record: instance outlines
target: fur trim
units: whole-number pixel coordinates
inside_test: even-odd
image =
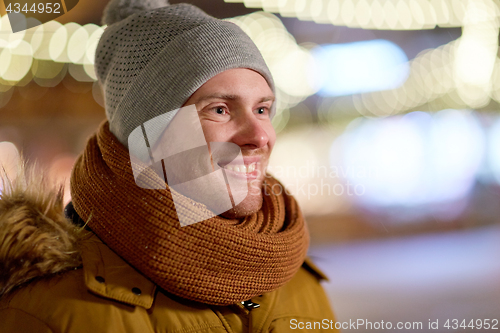
[[[56,188],[48,186],[46,176],[34,167],[27,167],[23,161],[13,182],[0,170],[0,232],[0,296],[34,279],[44,277],[71,269],[80,266],[81,261],[77,245],[83,233],[68,220],[64,214],[63,191],[62,186]]]

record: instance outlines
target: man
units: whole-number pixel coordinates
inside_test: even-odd
[[[252,41],[234,24],[214,19],[191,5],[162,6],[157,2],[138,3],[112,0],[105,14],[106,28],[96,52],[96,70],[106,98],[106,114],[108,119],[90,139],[85,150],[76,163],[71,180],[72,201],[67,214],[78,224],[86,224],[86,231],[77,230],[62,216],[61,195],[53,190],[35,186],[24,188],[21,181],[9,187],[0,200],[0,252],[1,276],[0,320],[3,332],[283,332],[305,328],[315,331],[334,327],[334,319],[319,281],[324,277],[305,257],[308,245],[307,229],[297,204],[285,191],[273,191],[279,183],[264,173],[276,138],[271,122],[274,111],[274,85],[267,66]],[[203,137],[202,145],[184,145],[200,133]]]

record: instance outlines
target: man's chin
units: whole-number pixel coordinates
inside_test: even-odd
[[[231,209],[219,215],[221,216],[230,219],[240,218],[248,216],[253,214],[257,212],[261,209],[263,200],[262,195],[254,196],[249,194],[243,201]]]

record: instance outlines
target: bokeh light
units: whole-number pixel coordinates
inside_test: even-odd
[[[63,26],[59,22],[55,21],[50,21],[38,27],[33,34],[31,41],[32,44],[34,44],[34,53],[33,55],[35,59],[46,60],[52,60],[50,53],[50,46],[53,35]]]
[[[68,204],[71,200],[70,185],[70,181],[72,169],[74,164],[76,160],[76,156],[69,154],[63,154],[54,158],[48,171],[48,175],[52,183],[62,184],[64,191],[64,204]]]
[[[68,40],[67,51],[68,57],[71,62],[75,64],[83,64],[87,49],[87,44],[89,37],[89,33],[85,25],[77,29]]]
[[[20,156],[17,148],[14,144],[10,142],[5,141],[0,143],[0,175],[3,180],[5,176],[11,181],[15,180],[19,167],[20,160]],[[6,185],[0,180],[0,196],[2,192]]]
[[[342,147],[343,168],[353,171],[347,174],[348,180],[365,188],[364,195],[358,198],[363,205],[384,207],[393,206],[415,206],[462,199],[468,195],[474,183],[476,174],[483,160],[485,151],[485,141],[483,132],[476,117],[468,111],[445,110],[432,115],[422,112],[413,112],[403,116],[394,116],[389,118],[356,120],[338,140],[336,144]]]
[[[292,107],[312,94],[316,93],[316,89],[308,79],[308,73],[312,59],[312,57],[308,49],[298,45],[293,37],[289,34],[279,18],[272,14],[261,12],[258,12],[230,19],[228,20],[238,25],[249,35],[261,52],[275,80],[277,100],[281,103],[278,106],[278,111]]]
[[[500,118],[498,118],[490,128],[488,132],[488,163],[493,175],[499,185],[500,183]]]
[[[462,26],[467,19],[467,5],[475,1],[445,0],[403,0],[395,1],[363,0],[314,0],[310,1],[302,0],[224,0],[232,3],[239,2],[250,8],[261,8],[267,12],[278,13],[285,17],[296,17],[302,20],[313,20],[319,23],[328,23],[356,28],[373,29],[391,29],[398,30],[431,29],[437,26],[444,27],[453,27]],[[483,2],[493,4],[493,1],[485,0]]]
[[[339,176],[342,171],[336,170],[331,170],[328,164],[328,149],[338,134],[330,130],[305,128],[296,128],[281,134],[274,148],[269,163],[268,172],[278,179],[284,185],[286,190],[296,198],[304,214],[309,215],[318,215],[336,213],[348,210],[350,206],[350,199],[347,193],[349,189]]]
[[[33,59],[31,45],[21,39],[19,42],[12,43],[7,47],[3,48],[0,54],[0,76],[3,80],[16,82],[21,80],[29,71],[31,67]]]
[[[409,73],[408,59],[402,49],[392,42],[384,40],[374,40],[370,41],[340,44],[323,45],[312,50],[313,58],[316,63],[315,71],[311,73],[311,80],[318,83],[320,88],[318,93],[323,96],[333,96],[348,95],[373,91],[377,91],[396,88],[405,82]]]

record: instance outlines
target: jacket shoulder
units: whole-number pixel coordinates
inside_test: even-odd
[[[83,269],[79,268],[60,275],[35,281],[23,287],[0,299],[0,322],[2,322],[2,332],[19,332],[18,323],[30,317],[24,324],[31,328],[22,332],[46,332],[38,329],[40,326],[55,332],[73,332],[77,333],[84,332],[151,332],[150,325],[146,315],[147,310],[139,306],[133,306],[98,296],[88,291],[84,279]],[[13,327],[11,331],[5,329],[4,327]]]
[[[279,311],[275,314],[277,318],[282,317],[292,316],[316,318],[326,318],[333,319],[333,315],[328,298],[320,282],[327,279],[324,273],[318,268],[314,264],[310,259],[307,259],[291,281],[284,286],[280,291],[278,295],[278,304],[287,304],[287,306],[278,307]]]
[[[11,308],[8,308],[0,310],[0,322],[2,322],[2,332],[8,333],[13,332],[27,332],[48,333],[52,333],[54,332],[47,324],[36,317],[23,311],[19,309]]]
[[[78,282],[80,269],[63,274],[32,281],[8,293],[0,298],[0,320],[2,323],[2,332],[40,332],[44,332],[43,327],[50,332],[54,330],[59,331],[59,325],[55,326],[51,319],[56,317],[63,318],[69,316],[65,313],[72,311],[70,303],[73,303],[76,295],[81,299],[83,295]],[[30,329],[21,330],[19,327],[20,323]]]
[[[306,259],[303,265],[289,283],[278,290],[272,321],[268,323],[268,331],[284,332],[292,330],[302,332],[315,332],[323,330],[335,331],[334,326],[331,328],[331,323],[335,324],[335,318],[332,311],[329,300],[321,284],[321,280],[327,280],[326,276],[310,259]],[[309,330],[306,323],[312,323]],[[299,323],[305,323],[301,327]],[[328,329],[326,327],[328,322]]]

